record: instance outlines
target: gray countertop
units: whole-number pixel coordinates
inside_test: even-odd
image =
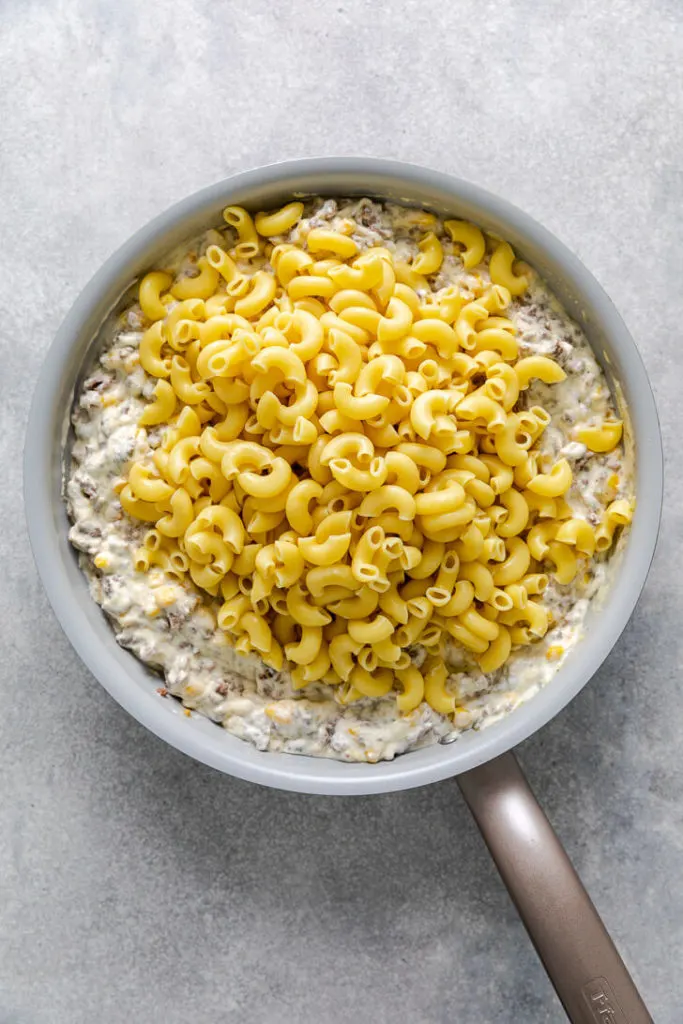
[[[658,555],[640,605],[611,658],[570,707],[519,751],[529,776],[659,1022],[683,1020],[683,760],[681,534],[683,491],[680,298],[683,263],[682,9],[678,0],[614,0],[613,4],[475,0],[375,4],[354,0],[136,2],[129,0],[3,0],[0,40],[0,286],[2,315],[0,673],[0,1024],[126,1024],[130,1020],[168,1024],[351,1024],[407,1022],[560,1022],[564,1016],[452,781],[384,798],[327,800],[258,789],[194,763],[147,733],[110,699],[79,662],[56,624],[33,567],[21,511],[20,449],[33,382],[56,325],[99,264],[139,226],[179,197],[238,169],[299,155],[370,154],[411,160],[473,179],[519,204],[567,242],[606,287],[638,341],[656,390],[668,453],[667,500]]]

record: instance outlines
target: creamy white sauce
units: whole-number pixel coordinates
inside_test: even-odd
[[[178,697],[188,711],[202,713],[260,749],[372,762],[429,744],[454,741],[464,730],[481,728],[533,696],[550,679],[581,635],[589,602],[609,585],[609,561],[598,557],[568,587],[552,581],[541,599],[557,622],[541,642],[515,650],[502,670],[485,677],[464,650],[451,645],[446,656],[451,671],[448,685],[457,698],[458,709],[452,721],[424,704],[405,717],[398,714],[394,695],[343,706],[337,702],[335,688],[317,684],[295,693],[286,672],[276,674],[256,657],[236,655],[215,623],[218,604],[186,582],[180,583],[156,568],[146,574],[134,570],[133,555],[148,527],[124,515],[113,487],[126,473],[130,460],[146,455],[160,442],[159,430],[144,431],[136,425],[155,384],[136,362],[144,321],[135,305],[101,339],[99,361],[82,385],[73,412],[74,439],[66,486],[66,501],[73,524],[70,533],[93,597],[110,619],[119,643],[160,674],[158,693]],[[524,405],[542,405],[553,417],[542,437],[541,450],[552,458],[568,458],[575,478],[568,499],[576,512],[596,524],[608,500],[631,494],[632,465],[622,446],[609,454],[595,455],[572,439],[573,426],[615,411],[607,383],[583,334],[536,276],[529,291],[509,311],[517,327],[521,355],[548,354],[564,367],[568,379],[551,387],[536,380],[524,395]],[[334,200],[313,201],[307,226],[334,225],[337,218],[352,217],[358,225],[353,236],[362,247],[380,243],[408,261],[418,253],[417,241],[424,231],[414,225],[409,209],[363,200],[341,205]],[[442,270],[430,280],[434,291],[453,283],[470,289],[477,283],[446,238]],[[190,252],[172,254],[166,262],[168,268],[189,270],[207,245],[231,235],[210,231]],[[608,493],[607,482],[615,473],[620,485]],[[547,658],[549,647],[564,651],[559,657]],[[301,224],[289,236],[296,241]],[[476,272],[487,281],[485,267]],[[424,652],[414,650],[417,663]]]

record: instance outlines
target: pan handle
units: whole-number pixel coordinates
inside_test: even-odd
[[[558,838],[535,797],[514,755],[507,753],[459,776],[459,785],[507,888],[570,1020],[576,1024],[652,1024],[652,1019],[611,939]]]

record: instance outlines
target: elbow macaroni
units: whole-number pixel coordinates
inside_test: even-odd
[[[305,207],[298,201],[254,217],[239,207],[226,207],[224,217],[238,241],[209,245],[192,278],[155,270],[141,279],[138,302],[147,322],[138,353],[142,369],[156,380],[153,396],[140,418],[140,428],[164,430],[151,461],[133,461],[118,496],[124,512],[153,526],[134,558],[139,572],[161,566],[181,582],[188,579],[222,601],[217,619],[228,640],[240,653],[257,652],[269,666],[289,669],[296,690],[318,680],[337,685],[341,703],[395,691],[398,710],[408,715],[424,700],[443,715],[455,713],[455,698],[448,688],[442,645],[455,641],[471,653],[485,674],[499,670],[515,647],[543,637],[550,621],[541,599],[550,575],[562,586],[575,578],[583,560],[606,550],[633,515],[629,501],[613,500],[597,527],[572,514],[564,498],[573,483],[566,458],[542,473],[537,445],[551,418],[541,406],[519,408],[519,397],[535,378],[554,386],[566,374],[550,357],[520,355],[515,326],[504,311],[529,283],[507,242],[495,242],[488,263],[490,286],[472,269],[486,264],[487,237],[466,221],[428,219],[412,263],[396,260],[386,247],[361,250],[348,222],[339,231],[300,224]],[[472,292],[452,285],[433,294],[427,281],[453,252],[482,284]],[[622,440],[621,420],[581,426],[574,435],[593,452],[609,452]],[[430,653],[421,669],[413,664],[406,647],[419,642]]]

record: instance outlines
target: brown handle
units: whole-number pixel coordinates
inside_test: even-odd
[[[576,1024],[652,1024],[652,1020],[623,962],[568,857],[528,784],[515,757],[508,753],[458,777],[459,785],[527,930],[570,1020]]]

